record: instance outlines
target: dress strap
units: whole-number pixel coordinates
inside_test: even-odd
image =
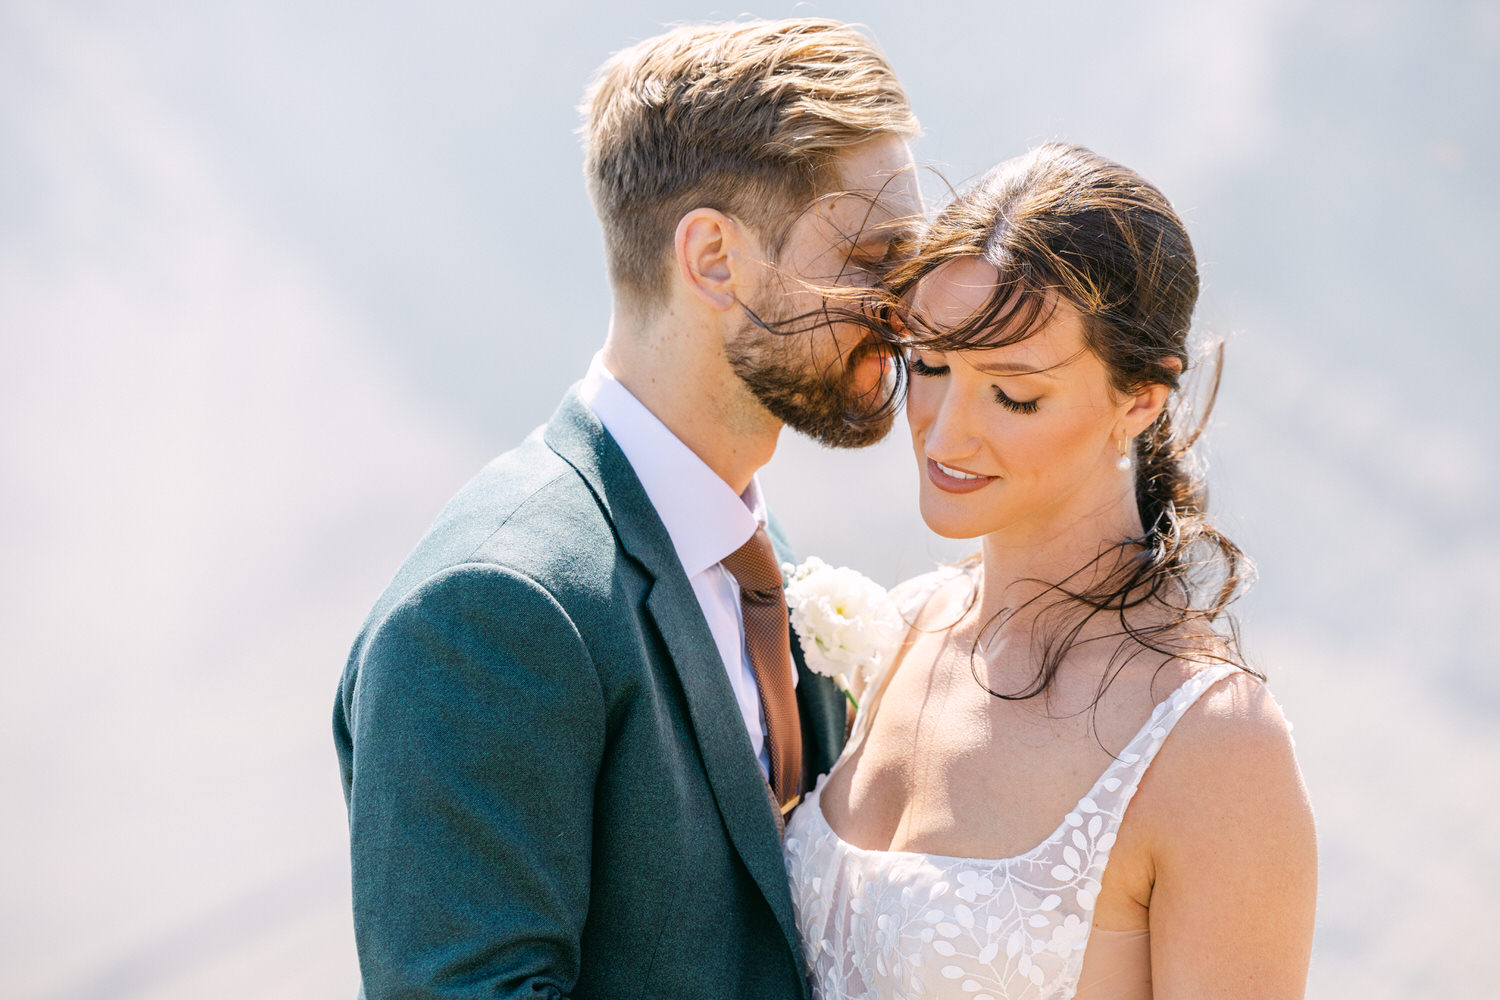
[[[1206,691],[1219,681],[1241,671],[1237,665],[1221,663],[1206,667],[1194,674],[1156,706],[1147,722],[1122,752],[1116,766],[1124,766],[1137,773],[1137,781],[1149,765],[1175,725]]]
[[[1087,859],[1081,873],[1097,887],[1107,864],[1115,838],[1115,833],[1148,768],[1177,722],[1216,683],[1241,671],[1232,664],[1213,664],[1194,674],[1156,706],[1147,721],[1066,819],[1067,824],[1076,828],[1069,839],[1084,852]],[[1087,907],[1092,909],[1092,896]]]

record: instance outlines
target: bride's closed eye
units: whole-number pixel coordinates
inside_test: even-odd
[[[1025,414],[1031,414],[1037,412],[1039,404],[1039,398],[1026,401],[1019,401],[1009,396],[998,386],[991,386],[997,402],[1010,411]]]
[[[1018,400],[1008,395],[997,385],[992,385],[991,390],[996,401],[1009,411],[1021,414],[1031,414],[1037,412],[1040,399]],[[907,358],[908,371],[915,377],[939,377],[949,374],[950,368],[946,365],[936,365],[925,362],[916,353],[908,353]]]
[[[907,354],[907,363],[909,371],[915,376],[928,377],[946,375],[950,370],[948,366],[930,365],[926,363],[918,356],[914,354]]]

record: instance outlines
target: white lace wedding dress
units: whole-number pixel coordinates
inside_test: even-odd
[[[1206,689],[1238,669],[1227,665],[1206,667],[1157,705],[1148,721],[1047,839],[1023,855],[993,860],[862,849],[843,842],[828,825],[819,803],[825,775],[790,818],[783,847],[814,1000],[901,1000],[905,998],[968,1000],[1064,1000],[1077,994],[1092,936],[1099,945],[1089,964],[1089,980],[1109,980],[1101,994],[1119,998],[1150,997],[1148,932],[1091,932],[1094,905],[1119,824],[1141,778],[1173,726]],[[882,677],[871,681],[840,763],[863,741],[883,691]],[[906,594],[923,604],[942,581],[922,579],[924,585]]]

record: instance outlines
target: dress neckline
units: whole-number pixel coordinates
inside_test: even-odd
[[[1067,812],[1049,835],[1038,844],[1024,852],[1002,858],[984,858],[899,850],[863,848],[848,842],[833,829],[821,807],[821,792],[844,759],[843,754],[828,773],[820,777],[813,791],[803,803],[803,808],[811,808],[817,820],[843,851],[879,859],[913,858],[989,867],[996,867],[1028,860],[1056,842],[1070,829],[1080,825],[1069,821],[1071,817],[1092,815],[1100,811],[1094,801],[1101,789],[1114,792],[1120,785],[1108,786],[1117,769],[1131,767],[1141,760],[1142,752],[1138,745],[1156,738],[1155,731],[1173,703],[1184,690],[1197,683],[1210,686],[1239,669],[1230,664],[1217,664],[1196,672],[1155,705],[1147,720],[1079,801]],[[884,692],[882,687],[871,707],[872,714]],[[1208,675],[1214,675],[1212,680],[1202,681]],[[868,727],[859,742],[862,746]]]

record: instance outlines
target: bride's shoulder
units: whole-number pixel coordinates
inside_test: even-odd
[[[1291,809],[1303,808],[1306,798],[1295,755],[1291,724],[1263,679],[1241,668],[1227,669],[1199,666],[1189,674],[1210,683],[1180,718],[1153,765],[1157,803],[1174,815],[1200,812],[1210,802],[1227,813],[1242,809],[1272,808],[1272,802]]]
[[[1156,888],[1168,887],[1176,899],[1192,899],[1217,913],[1232,909],[1243,919],[1245,904],[1262,907],[1254,922],[1274,926],[1286,920],[1275,907],[1311,901],[1316,880],[1316,832],[1310,800],[1296,759],[1289,722],[1268,688],[1256,676],[1237,669],[1215,680],[1183,715],[1147,771],[1130,810],[1137,842],[1148,845]],[[1276,880],[1274,893],[1266,891],[1268,877]]]
[[[1203,741],[1290,741],[1290,726],[1280,705],[1260,674],[1241,666],[1216,649],[1201,657],[1185,657],[1173,661],[1161,672],[1171,676],[1169,683],[1184,688],[1195,683],[1202,692],[1184,714],[1177,729],[1180,743]]]
[[[972,570],[964,565],[945,565],[898,583],[889,592],[891,599],[909,626],[917,623],[918,619],[945,608],[954,607],[964,609],[973,593],[974,581]]]

